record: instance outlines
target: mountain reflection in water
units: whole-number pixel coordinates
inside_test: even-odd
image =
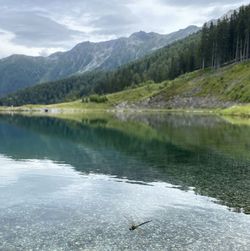
[[[26,159],[47,159],[60,163],[68,164],[74,167],[76,171],[86,174],[92,173],[109,175],[132,182],[144,184],[157,181],[164,182],[175,185],[178,189],[187,190],[192,186],[196,194],[204,195],[214,198],[218,202],[227,206],[234,211],[250,213],[250,125],[235,125],[217,117],[209,116],[203,116],[155,114],[148,114],[130,115],[122,114],[118,116],[84,116],[76,121],[59,119],[47,117],[27,117],[18,115],[12,116],[0,115],[0,153],[17,160]]]

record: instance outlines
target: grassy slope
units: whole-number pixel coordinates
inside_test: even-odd
[[[245,63],[237,64],[225,67],[218,70],[209,70],[211,69],[197,71],[183,75],[173,81],[169,81],[165,82],[165,88],[162,92],[164,93],[166,98],[170,98],[176,95],[180,95],[196,89],[194,96],[202,97],[207,96],[212,96],[216,97],[220,100],[225,101],[250,102],[250,62]]]
[[[112,94],[107,95],[108,102],[104,103],[93,103],[95,102],[84,103],[79,100],[72,102],[56,104],[48,105],[27,105],[19,107],[14,107],[13,110],[21,110],[19,111],[33,109],[49,108],[53,109],[74,110],[101,110],[112,109],[116,105],[123,102],[134,103],[149,97],[158,93],[165,88],[164,83],[158,84],[152,83],[150,84],[146,84],[136,88],[126,90]],[[2,110],[6,110],[6,107],[0,107],[0,111]]]
[[[227,115],[233,114],[234,115],[245,115],[250,116],[250,105],[246,103],[250,102],[250,62],[247,62],[239,64],[232,65],[216,70],[201,70],[183,75],[172,81],[166,81],[160,84],[146,83],[137,88],[125,90],[117,93],[107,95],[108,102],[100,104],[94,103],[83,103],[79,101],[45,106],[49,108],[55,108],[69,110],[88,110],[92,109],[99,110],[97,109],[104,110],[109,109],[120,103],[125,102],[133,104],[134,103],[160,94],[167,99],[170,99],[176,95],[182,95],[188,93],[193,93],[192,95],[198,97],[212,96],[223,101],[234,101],[247,104],[232,107],[227,109],[218,109],[217,112]],[[46,107],[44,106],[31,106],[18,107],[17,109],[36,108]]]

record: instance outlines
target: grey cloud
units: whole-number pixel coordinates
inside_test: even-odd
[[[203,6],[208,7],[206,6],[211,6],[215,5],[220,6],[231,4],[239,4],[240,2],[244,3],[244,1],[226,0],[157,0],[160,2],[167,5],[176,6],[184,6],[182,7],[194,6],[198,7]]]
[[[131,19],[130,17],[126,16],[120,16],[119,14],[117,15],[108,15],[101,17],[97,20],[93,21],[92,23],[96,25],[105,27],[107,28],[112,27],[116,25],[120,26],[127,25],[134,23]]]
[[[120,36],[132,32],[136,29],[137,19],[135,15],[131,13],[131,10],[127,6],[128,3],[134,1],[125,1],[121,0],[119,1],[115,0],[111,0],[107,2],[95,0],[85,9],[94,17],[88,24],[96,29],[95,34],[104,35],[113,35]]]
[[[2,6],[2,12],[0,16],[0,28],[11,32],[15,34],[14,43],[27,46],[40,47],[51,47],[62,46],[66,43],[71,41],[72,44],[74,40],[83,41],[88,36],[85,33],[75,30],[70,29],[64,25],[60,24],[60,20],[55,21],[55,18],[62,17],[67,17],[78,23],[78,26],[88,26],[97,31],[101,35],[111,34],[120,30],[125,31],[127,26],[132,22],[135,22],[135,18],[131,16],[130,11],[125,5],[130,1],[120,0],[111,0],[107,2],[99,0],[85,1],[87,0],[76,0],[72,1],[64,0],[24,0],[20,1],[16,0],[0,0],[0,6]],[[82,15],[87,15],[90,20],[81,21]]]
[[[60,46],[63,42],[71,40],[73,36],[84,36],[84,34],[78,31],[68,29],[67,27],[56,22],[47,17],[41,16],[40,13],[32,12],[5,12],[0,15],[0,28],[13,32],[15,34],[15,38],[13,40],[15,43],[27,46],[41,47]]]
[[[98,32],[95,33],[98,34],[113,35],[111,34],[121,35],[125,33],[129,32],[133,29],[135,24],[134,19],[135,17],[131,15],[122,16],[118,14],[114,15],[109,15],[103,16],[99,18],[96,20],[91,21],[91,25],[95,27],[98,27]]]
[[[21,0],[23,1],[17,0],[0,0],[0,5],[4,7],[16,9],[23,9],[27,10],[27,8],[32,9],[39,9],[37,8],[43,9],[47,11],[58,11],[62,13],[75,13],[78,11],[79,13],[84,12],[97,13],[99,12],[105,15],[105,13],[110,12],[116,12],[120,10],[124,6],[130,2],[135,2],[132,0],[111,0],[107,1],[99,0],[71,0],[73,1],[65,0]]]
[[[160,19],[156,22],[149,20],[158,13],[151,14],[153,16],[143,18],[142,12],[141,20],[128,5],[132,4],[136,9],[145,11],[146,5],[152,1],[144,1],[130,0],[33,0],[0,0],[0,29],[15,33],[12,43],[29,47],[45,48],[45,49],[61,47],[67,49],[74,46],[78,42],[86,40],[90,38],[94,40],[96,39],[116,36],[121,36],[128,35],[142,29],[150,31],[155,31],[165,25],[171,27],[175,22],[166,12],[166,17]],[[208,6],[216,5],[217,9],[211,9],[209,15],[204,18],[219,16],[223,14],[223,6],[230,4],[236,4],[240,5],[239,1],[231,0],[154,0],[154,4],[160,9],[163,5],[170,6],[187,7],[194,6],[198,9],[204,9]],[[69,20],[78,25],[76,29],[74,26],[66,26],[65,20]],[[78,27],[88,27],[86,33],[78,30]],[[183,27],[192,24],[182,21]],[[243,2],[248,0],[238,0]],[[41,53],[46,53],[46,49],[45,51]]]

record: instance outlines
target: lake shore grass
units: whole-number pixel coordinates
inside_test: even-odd
[[[127,108],[121,109],[114,106],[113,102],[101,103],[94,103],[90,102],[88,103],[84,103],[80,100],[66,103],[47,105],[28,105],[17,107],[0,107],[0,113],[20,113],[39,114],[60,115],[64,117],[70,116],[76,116],[80,114],[89,113],[124,113],[128,112],[129,113],[152,113],[158,112],[167,113],[180,113],[203,114],[211,114],[230,117],[235,117],[244,118],[250,119],[250,104],[242,105],[238,105],[223,109],[193,109],[189,108],[181,109],[167,109],[161,108],[157,109],[145,108],[135,108],[131,109]]]

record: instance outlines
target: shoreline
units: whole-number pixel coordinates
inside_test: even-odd
[[[61,114],[65,115],[69,114],[69,115],[89,113],[151,113],[178,113],[199,114],[216,115],[223,116],[238,117],[248,119],[250,119],[250,104],[242,105],[237,105],[227,108],[213,108],[207,109],[203,108],[199,109],[189,108],[178,108],[174,109],[160,108],[125,108],[119,108],[110,106],[104,107],[100,106],[100,107],[94,105],[93,107],[70,107],[71,103],[63,103],[65,104],[41,105],[30,105],[18,107],[0,107],[0,114],[18,114],[51,115],[57,115]]]

